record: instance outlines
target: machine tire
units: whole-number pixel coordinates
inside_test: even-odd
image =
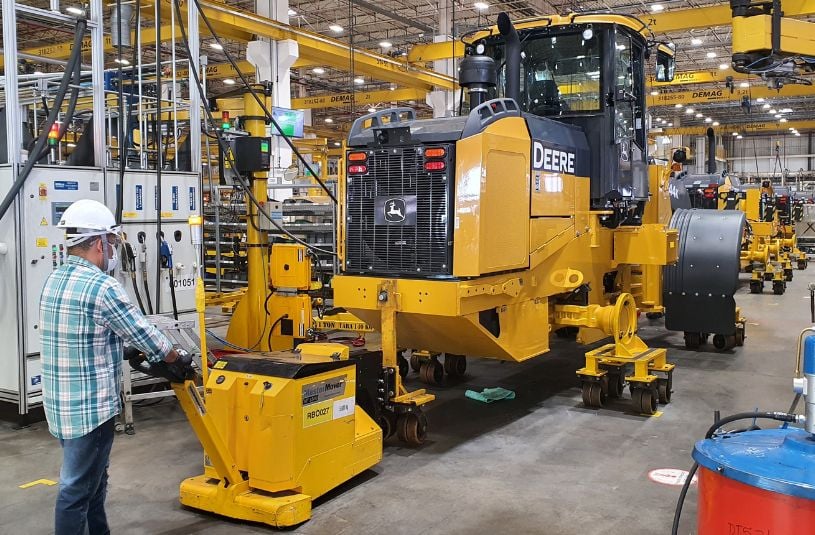
[[[773,293],[776,295],[782,295],[785,293],[786,287],[786,282],[784,281],[774,281],[773,284]]]
[[[698,350],[702,342],[701,333],[693,332],[685,332],[684,335],[685,347],[690,350]]]
[[[755,294],[761,294],[763,291],[763,285],[764,287],[763,281],[757,280],[754,280],[750,281],[750,293]]]
[[[784,272],[784,277],[786,282],[791,282],[793,279],[793,270],[791,269],[785,269]]]
[[[448,376],[452,378],[460,378],[464,376],[466,372],[467,363],[466,362],[466,356],[446,353],[444,359],[444,368]]]
[[[422,362],[422,360],[418,355],[412,354],[410,358],[410,366],[413,370],[414,371],[418,373],[420,370]]]
[[[797,263],[797,267],[799,270],[803,270],[807,269],[808,265],[808,261],[806,260],[798,260]]]
[[[444,366],[434,357],[422,362],[420,369],[420,376],[423,382],[432,385],[441,385],[444,379]]]
[[[646,314],[646,318],[650,320],[652,320],[661,319],[664,315],[664,313],[660,312],[649,312],[647,313]]]
[[[584,381],[582,387],[582,394],[584,405],[588,407],[597,408],[602,408],[603,405],[606,399],[606,395],[599,381]]]
[[[413,447],[421,446],[425,441],[427,437],[427,419],[423,412],[418,411],[414,412],[410,412],[400,415],[397,421],[397,433],[399,440]]]
[[[405,358],[399,355],[398,360],[398,367],[399,375],[404,379],[408,375],[410,368],[409,361]]]

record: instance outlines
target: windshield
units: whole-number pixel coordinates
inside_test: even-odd
[[[585,40],[581,33],[536,37],[522,37],[521,81],[520,86],[521,100],[520,105],[524,111],[544,116],[601,111],[600,87],[600,72],[601,64],[599,39],[595,36]],[[505,66],[504,47],[502,43],[486,53],[492,55],[499,66],[498,96],[502,96],[505,83]]]

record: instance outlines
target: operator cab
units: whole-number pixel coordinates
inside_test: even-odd
[[[603,208],[619,202],[644,204],[648,197],[647,136],[645,75],[650,49],[657,47],[657,81],[669,81],[674,77],[673,49],[647,40],[643,33],[644,25],[636,19],[618,15],[572,15],[517,22],[515,26],[520,44],[520,68],[517,101],[525,116],[544,117],[579,127],[585,132],[591,153],[590,171],[592,206]],[[494,59],[498,72],[498,84],[487,91],[486,99],[514,96],[507,94],[508,76],[514,69],[507,67],[507,37],[494,28],[488,32],[479,32],[468,39],[467,56],[483,55]]]

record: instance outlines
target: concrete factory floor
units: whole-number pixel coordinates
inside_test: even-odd
[[[784,296],[749,294],[745,274],[737,299],[748,319],[747,344],[733,352],[717,353],[709,346],[702,352],[685,351],[681,334],[662,331],[662,321],[641,320],[641,335],[650,346],[669,348],[669,359],[676,363],[673,400],[661,416],[648,418],[632,413],[627,397],[601,410],[584,409],[575,370],[583,365],[582,347],[557,340],[550,354],[521,365],[471,359],[465,383],[435,389],[439,399],[428,408],[430,438],[424,447],[415,450],[390,442],[379,465],[318,502],[311,520],[288,533],[335,534],[533,533],[538,534],[669,534],[678,488],[649,480],[649,471],[662,468],[689,469],[691,448],[710,424],[715,408],[724,414],[753,409],[786,410],[790,403],[796,341],[799,331],[810,323],[807,285],[815,276],[815,266],[808,271],[797,271]],[[177,499],[180,480],[201,473],[201,449],[175,399],[136,410],[136,435],[116,437],[111,460],[108,513],[114,534],[270,533],[270,528],[236,522],[181,507]],[[34,534],[52,532],[56,487],[37,485],[22,490],[19,485],[43,478],[57,480],[61,450],[42,422],[20,430],[0,423],[0,532]],[[517,399],[486,405],[464,398],[464,390],[494,386],[515,390]],[[696,491],[690,492],[680,533],[695,532]],[[421,387],[413,372],[409,384]]]

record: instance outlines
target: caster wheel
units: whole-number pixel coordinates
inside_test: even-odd
[[[764,279],[765,281],[769,281],[773,280],[773,273],[771,273],[767,272],[769,273],[764,273]]]
[[[713,338],[713,344],[717,351],[724,351],[733,348],[736,344],[736,339],[735,335],[726,335],[716,334]]]
[[[410,369],[410,365],[407,359],[403,357],[398,357],[398,368],[400,376],[404,379],[408,374]]]
[[[396,432],[397,428],[397,416],[393,412],[389,411],[383,411],[379,419],[379,424],[382,429],[382,436],[384,440],[392,436]]]
[[[807,268],[808,264],[809,263],[805,260],[799,260],[797,263],[797,268],[800,270],[804,270]]]
[[[751,265],[749,265],[744,267],[743,272],[748,273],[752,273],[753,271],[753,266]]]
[[[658,391],[659,403],[664,405],[670,403],[671,399],[672,389],[672,376],[670,373],[666,378],[662,378],[658,379]]]
[[[418,372],[420,371],[422,360],[418,355],[411,355],[410,360],[410,366],[413,371]]]
[[[632,403],[634,410],[641,414],[652,415],[656,412],[657,406],[657,394],[654,388],[650,387],[638,387],[632,390]]]
[[[124,431],[126,435],[133,435],[135,434],[135,430],[133,424],[126,424],[124,428]]]
[[[786,287],[786,283],[783,281],[774,281],[773,284],[773,293],[776,295],[782,295],[785,293]]]
[[[444,358],[444,369],[448,375],[453,378],[458,378],[463,377],[466,371],[466,357],[463,355],[456,355],[447,353]]]
[[[582,387],[582,394],[584,405],[588,407],[601,408],[605,402],[606,396],[601,384],[599,381],[584,381]]]
[[[763,292],[763,282],[761,281],[751,281],[750,284],[750,293],[755,294],[759,294]]]
[[[432,385],[438,385],[442,383],[444,378],[444,367],[439,361],[434,358],[431,358],[422,363],[420,369],[420,378],[426,383]]]
[[[791,282],[793,279],[793,270],[791,269],[785,269],[784,272],[784,277],[786,282]]]
[[[609,371],[606,376],[607,382],[607,398],[617,399],[621,397],[625,386],[624,374],[619,371],[615,371],[613,372]]]
[[[425,415],[421,411],[411,412],[400,415],[397,420],[397,433],[399,440],[410,446],[420,446],[425,442],[427,435],[427,420]]]
[[[685,332],[684,335],[685,345],[687,349],[695,350],[699,348],[701,344],[701,337],[700,333],[692,332]]]
[[[650,320],[654,320],[662,318],[664,315],[664,313],[658,312],[648,312],[650,313],[646,313],[646,318]]]
[[[700,343],[703,344],[709,343],[708,342],[710,337],[710,333],[700,333]]]
[[[123,424],[119,423],[115,423],[114,430],[115,428],[115,432],[119,433],[123,432],[124,428]]]
[[[743,346],[746,336],[746,327],[737,327],[734,337],[735,339],[735,344],[738,346]]]

